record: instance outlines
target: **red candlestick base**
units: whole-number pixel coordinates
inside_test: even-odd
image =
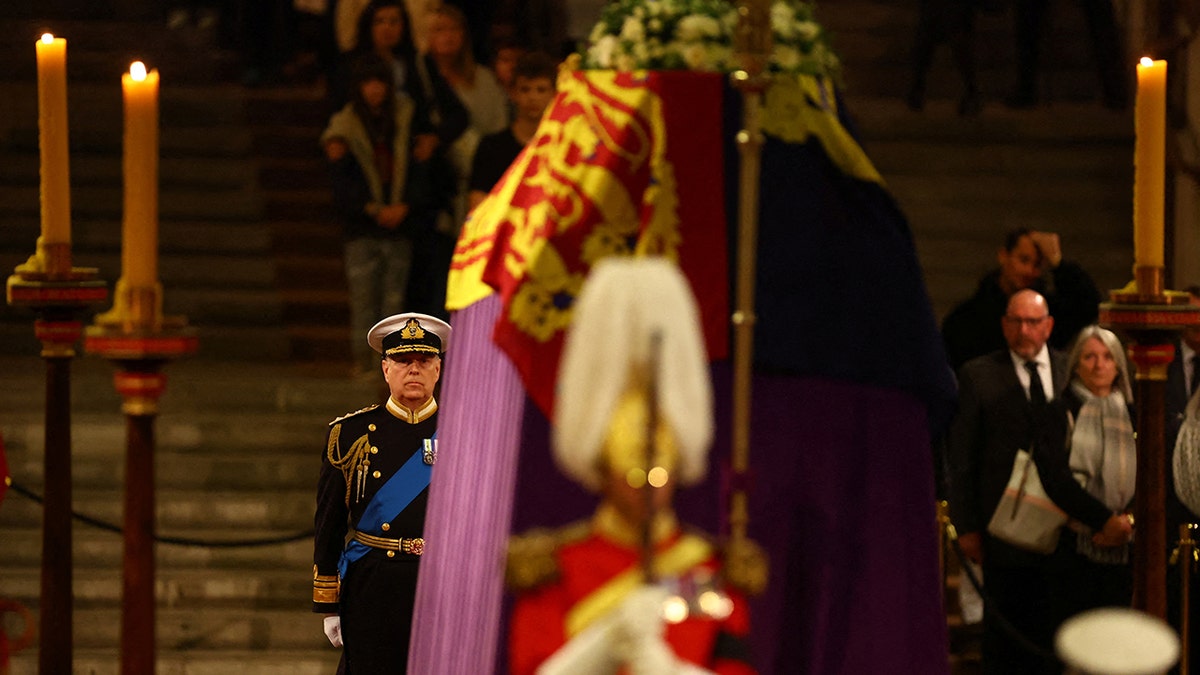
[[[1117,291],[1111,295],[1113,302],[1100,304],[1100,324],[1121,334],[1126,343],[1128,356],[1136,369],[1135,403],[1137,407],[1137,472],[1134,517],[1137,534],[1134,539],[1134,607],[1160,618],[1166,619],[1167,599],[1166,586],[1167,556],[1165,463],[1165,399],[1167,370],[1175,355],[1175,343],[1179,330],[1189,326],[1200,326],[1200,307],[1177,303],[1178,293],[1170,291],[1130,294]]]
[[[70,384],[70,367],[82,329],[81,318],[91,306],[103,303],[108,297],[108,288],[96,269],[71,267],[69,244],[39,244],[38,253],[27,263],[18,267],[6,282],[6,300],[11,306],[29,308],[35,313],[34,332],[41,345],[41,355],[46,364],[42,546],[39,625],[39,673],[69,673],[73,671],[72,486]]]
[[[154,425],[160,398],[165,389],[166,377],[159,371],[168,361],[194,353],[197,348],[197,336],[182,317],[165,317],[151,325],[139,326],[108,317],[101,318],[86,330],[85,350],[113,361],[117,368],[113,384],[122,398],[122,410],[126,416],[127,437],[125,475],[123,578],[123,605],[121,631],[121,672],[126,675],[155,672],[155,592],[154,539],[155,533],[154,448]]]

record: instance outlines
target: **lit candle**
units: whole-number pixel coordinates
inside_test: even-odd
[[[1164,220],[1166,100],[1167,62],[1143,57],[1137,67],[1137,95],[1135,113],[1135,130],[1134,235],[1135,267],[1164,267]]]
[[[66,83],[66,40],[46,33],[36,43],[38,86],[41,183],[41,237],[44,244],[70,244],[70,215],[68,123]]]
[[[125,116],[123,169],[124,181],[124,213],[123,217],[122,280],[129,290],[155,287],[157,283],[158,215],[158,91],[159,77],[157,69],[147,72],[141,61],[132,63],[129,72],[122,77]]]

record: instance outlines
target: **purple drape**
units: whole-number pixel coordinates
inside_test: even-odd
[[[501,305],[495,295],[452,315],[454,332],[446,358],[438,433],[439,454],[434,466],[425,534],[428,543],[421,563],[408,672],[429,675],[491,672],[494,663],[503,588],[503,562],[508,536],[525,397],[524,388],[507,358],[493,345],[490,335]]]

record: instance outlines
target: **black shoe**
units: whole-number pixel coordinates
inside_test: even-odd
[[[1038,96],[1031,92],[1024,92],[1019,91],[1005,97],[1004,102],[1007,107],[1013,109],[1030,109],[1036,107],[1039,102]]]
[[[974,117],[980,114],[982,107],[982,103],[977,92],[970,91],[963,94],[959,101],[957,112],[960,117]]]

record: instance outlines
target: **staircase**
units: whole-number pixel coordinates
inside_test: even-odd
[[[232,83],[237,60],[199,32],[166,34],[160,26],[95,19],[53,25],[69,42],[74,257],[77,265],[98,267],[111,286],[120,272],[120,74],[136,56],[162,72],[161,267],[166,312],[186,316],[200,334],[200,354],[167,367],[169,382],[156,428],[159,534],[204,541],[259,540],[310,529],[318,454],[328,419],[379,399],[378,384],[348,379],[347,316],[339,234],[329,218],[328,184],[315,140],[329,113],[318,87],[247,89]],[[1132,115],[1100,108],[1074,3],[1055,3],[1044,84],[1048,105],[1033,111],[1007,111],[998,102],[1012,81],[1010,16],[981,16],[977,31],[985,109],[977,119],[955,116],[958,83],[944,49],[929,76],[928,104],[922,113],[903,106],[916,5],[912,0],[824,0],[817,9],[845,62],[847,103],[867,150],[908,216],[937,315],[971,293],[979,276],[992,267],[1004,230],[1021,225],[1060,232],[1065,254],[1088,268],[1102,290],[1125,284],[1131,265]],[[284,544],[228,548],[158,545],[158,671],[191,675],[331,673],[336,659],[309,610],[310,543],[304,539]],[[0,11],[0,35],[22,36],[0,46],[5,69],[0,75],[0,270],[10,270],[32,253],[38,230],[38,169],[33,44],[43,24]],[[73,363],[75,509],[119,524],[125,429],[107,363],[83,356]],[[0,310],[0,420],[14,479],[41,492],[43,370],[28,313],[4,306]],[[77,523],[74,530],[76,673],[117,673],[122,544],[119,535]],[[40,552],[40,508],[11,491],[0,510],[0,597],[15,598],[36,609]],[[36,651],[14,658],[12,675],[36,672]],[[970,672],[970,660],[959,658],[957,672]],[[145,52],[130,52],[131,33]]]
[[[160,270],[166,314],[185,315],[199,333],[200,353],[166,368],[169,384],[156,425],[157,533],[210,546],[160,543],[156,548],[157,673],[331,674],[339,655],[322,636],[320,618],[310,612],[312,514],[315,483],[327,420],[380,399],[379,384],[348,379],[349,354],[339,232],[328,220],[329,188],[315,139],[329,112],[315,87],[247,89],[232,83],[237,58],[215,46],[212,37],[191,29],[166,34],[160,25],[98,20],[57,22],[50,29],[68,39],[73,255],[76,266],[96,267],[112,288],[120,272],[122,114],[119,75],[138,57],[161,72]],[[0,75],[0,268],[7,274],[33,252],[39,226],[37,113],[33,41],[45,27],[25,18],[7,19],[0,9],[0,35],[29,35],[0,47],[7,68]],[[77,512],[120,526],[125,429],[109,363],[81,355],[72,363],[73,503]],[[121,534],[76,522],[74,529],[74,673],[119,673],[122,560]],[[42,492],[44,370],[32,332],[31,313],[3,305],[0,311],[0,423],[13,478],[36,493]],[[41,506],[12,490],[0,508],[0,594],[37,610],[41,551]],[[12,659],[12,675],[37,672],[36,645]],[[142,53],[128,52],[129,35],[137,35]],[[254,545],[298,534],[291,542]]]
[[[1081,264],[1093,276],[1102,292],[1123,286],[1132,276],[1133,111],[1114,112],[1100,106],[1097,79],[1091,64],[1083,19],[1074,2],[1051,3],[1041,78],[1044,105],[1034,110],[1010,111],[1000,102],[1015,80],[1010,14],[980,14],[976,28],[978,78],[985,106],[980,117],[963,119],[955,113],[961,86],[947,47],[940,47],[930,74],[925,110],[913,113],[902,103],[911,78],[909,60],[916,23],[916,3],[900,0],[827,0],[817,9],[845,63],[847,105],[858,125],[863,144],[908,217],[936,313],[940,317],[973,292],[979,278],[996,265],[996,251],[1008,229],[1023,226],[1060,233],[1064,256]]]

